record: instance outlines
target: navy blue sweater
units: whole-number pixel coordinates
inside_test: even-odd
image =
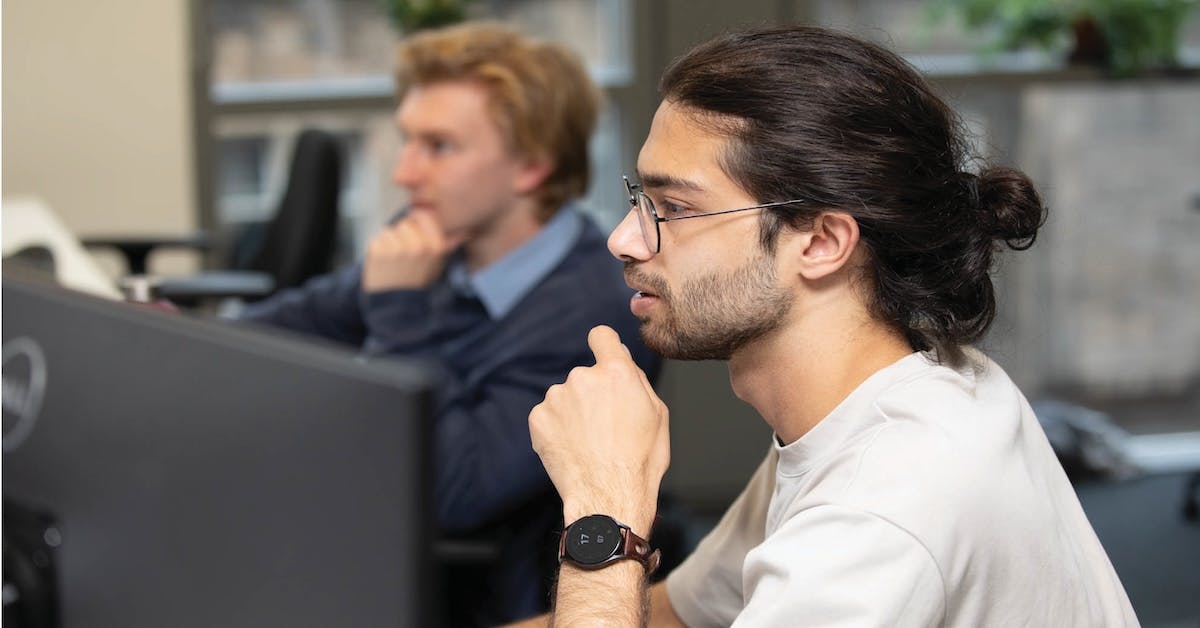
[[[637,362],[653,379],[659,362],[641,343],[638,322],[629,309],[630,290],[623,281],[620,263],[608,253],[603,233],[589,220],[565,258],[505,315],[493,321],[477,299],[462,296],[444,279],[428,289],[362,293],[360,264],[313,280],[301,288],[248,307],[241,319],[344,342],[372,355],[418,356],[441,372],[434,433],[436,520],[444,533],[485,532],[503,544],[500,560],[489,580],[493,598],[483,603],[488,620],[508,620],[544,610],[556,546],[552,528],[561,524],[561,508],[543,466],[531,446],[527,420],[530,409],[542,400],[548,387],[562,382],[573,367],[595,363],[586,341],[589,329],[601,323],[615,328]]]

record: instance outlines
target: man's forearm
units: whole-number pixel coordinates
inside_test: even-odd
[[[646,624],[654,628],[684,628],[684,625],[674,610],[667,593],[665,580],[650,587],[648,595],[649,599],[649,616]],[[510,625],[506,628],[549,628],[551,620],[550,615],[540,615]]]
[[[584,570],[567,563],[561,566],[555,597],[555,609],[550,618],[550,627],[599,626],[640,627],[647,625],[649,603],[648,599],[645,568],[637,561],[623,560],[597,570]]]
[[[549,387],[542,403],[535,406],[528,417],[532,444],[562,499],[564,519],[568,527],[591,515],[605,515],[643,539],[649,538],[655,514],[660,483],[669,463],[668,411],[613,330],[600,325],[590,331],[588,341],[596,361],[595,366],[574,368],[564,383]],[[565,562],[560,568],[552,626],[645,626],[647,616],[646,569],[638,560],[621,559],[590,571]],[[590,563],[586,555],[581,562]]]

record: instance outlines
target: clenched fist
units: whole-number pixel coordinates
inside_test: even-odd
[[[550,387],[543,402],[531,410],[529,421],[533,446],[563,500],[566,522],[593,513],[607,514],[624,522],[640,535],[648,535],[655,512],[659,485],[669,463],[668,409],[654,392],[644,373],[635,365],[628,350],[612,328],[599,326],[591,330],[588,341],[596,360],[595,366],[574,368],[564,383]]]
[[[447,236],[435,216],[428,211],[414,210],[397,222],[388,226],[369,243],[363,267],[362,280],[363,291],[370,292],[403,289],[422,288],[431,284],[440,276],[449,255],[465,240],[465,236]]]

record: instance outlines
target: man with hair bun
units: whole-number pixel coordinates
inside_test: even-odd
[[[670,64],[661,82],[662,101],[639,156],[635,180],[627,181],[631,212],[609,237],[609,250],[622,261],[644,342],[666,358],[727,360],[733,390],[775,430],[764,460],[742,493],[691,556],[662,583],[647,587],[647,575],[658,564],[650,534],[660,482],[669,462],[668,411],[622,344],[637,340],[601,326],[588,335],[596,366],[574,370],[564,384],[553,386],[529,417],[532,441],[565,505],[553,626],[1030,626],[1081,627],[1138,625],[1129,600],[1028,403],[1000,366],[972,346],[994,320],[993,256],[1001,246],[1029,248],[1045,218],[1042,202],[1026,176],[1011,168],[987,167],[974,171],[955,115],[906,62],[876,45],[820,28],[789,26],[730,33],[701,45]],[[688,417],[676,417],[675,429],[689,429]]]
[[[585,336],[592,326],[604,323],[634,338],[639,323],[629,311],[620,265],[606,252],[603,233],[574,204],[590,183],[588,143],[596,122],[599,94],[577,57],[563,47],[529,37],[496,23],[470,23],[406,37],[400,47],[396,75],[399,106],[395,116],[402,142],[392,180],[409,194],[409,208],[370,242],[364,261],[247,308],[241,320],[326,338],[360,348],[365,355],[418,357],[440,372],[434,431],[435,522],[443,533],[481,538],[497,551],[483,573],[450,579],[447,625],[493,624],[546,610],[562,507],[530,442],[527,417],[548,386],[563,381],[572,367],[592,363]],[[658,359],[637,343],[632,348],[639,367],[654,372]]]

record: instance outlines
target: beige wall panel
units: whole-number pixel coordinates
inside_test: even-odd
[[[195,225],[186,0],[107,0],[103,2],[44,2],[40,0],[5,0],[3,8],[3,194],[39,195],[75,233],[84,235],[122,233],[180,233]]]

